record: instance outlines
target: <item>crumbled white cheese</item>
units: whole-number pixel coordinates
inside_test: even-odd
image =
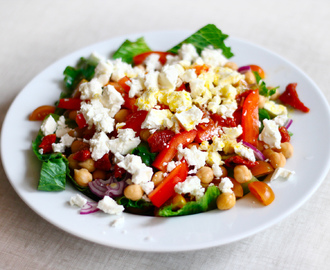
[[[219,165],[215,164],[213,164],[212,167],[213,173],[215,177],[215,178],[219,178],[221,177],[223,173]]]
[[[52,134],[56,131],[57,125],[57,124],[53,117],[50,114],[50,116],[46,118],[43,122],[41,126],[41,130],[45,136]]]
[[[209,153],[198,150],[196,146],[195,145],[190,148],[184,148],[184,150],[181,143],[178,147],[178,158],[180,161],[183,157],[186,160],[189,166],[196,166],[197,170],[205,165],[205,161],[207,157],[208,154]]]
[[[270,148],[274,148],[274,147],[279,149],[281,148],[280,143],[281,145],[281,135],[279,131],[278,126],[273,120],[264,119],[263,121],[264,127],[260,135],[259,134],[259,139],[269,145]]]
[[[196,73],[194,69],[188,69],[179,77],[181,78],[183,82],[188,83],[189,83],[194,80],[198,78],[197,77]]]
[[[109,61],[100,61],[96,67],[95,70],[94,78],[98,78],[97,79],[100,83],[102,86],[106,85],[109,81],[114,68],[112,63]]]
[[[206,64],[214,67],[221,66],[228,62],[227,58],[222,55],[222,50],[220,49],[214,49],[211,47],[207,47],[202,51],[201,56],[205,63]]]
[[[191,195],[196,197],[196,200],[200,199],[204,194],[205,190],[206,189],[202,187],[200,179],[196,176],[188,176],[185,181],[177,183],[174,188],[176,193],[181,194],[185,194],[190,193]]]
[[[114,139],[112,139],[108,142],[109,150],[114,154],[118,152],[119,153],[123,155],[126,155],[139,145],[141,141],[139,137],[135,137],[135,131],[132,129],[128,128],[126,129],[119,129],[118,132],[118,137]]]
[[[104,198],[98,202],[97,208],[108,214],[113,214],[120,215],[124,211],[124,207],[122,205],[118,205],[117,202],[110,197],[108,196],[104,196]]]
[[[227,134],[230,138],[235,139],[240,136],[243,132],[242,126],[241,125],[237,125],[239,126],[231,128],[226,127],[222,127],[222,131],[223,130],[225,134]]]
[[[80,93],[81,93],[80,97],[82,100],[91,99],[95,97],[97,97],[102,94],[102,84],[97,78],[93,78],[91,81],[80,84],[79,89]]]
[[[70,199],[70,205],[73,206],[77,206],[81,208],[82,207],[87,203],[87,199],[86,199],[79,194],[77,194],[73,196]]]
[[[234,185],[233,184],[230,179],[231,178],[225,177],[223,179],[222,177],[220,184],[219,183],[219,188],[222,193],[233,193],[232,189]]]
[[[112,220],[111,226],[116,228],[118,227],[122,227],[124,223],[125,219],[124,216],[122,216],[118,218],[113,221]]]
[[[190,63],[196,60],[199,56],[197,52],[195,47],[191,44],[189,43],[184,43],[178,51],[178,54],[179,56],[182,60],[190,62]]]
[[[152,168],[145,165],[142,161],[141,157],[136,155],[128,154],[127,154],[122,161],[117,164],[120,167],[124,169],[131,174],[132,174],[132,183],[140,185],[146,194],[148,194],[152,191],[154,187],[154,183],[151,180],[153,173],[153,172]]]
[[[175,113],[175,117],[186,130],[189,131],[195,128],[195,126],[199,124],[201,121],[203,116],[203,112],[197,107],[194,104],[193,107],[186,111],[181,112],[179,113]]]
[[[160,55],[155,53],[151,53],[145,60],[144,63],[146,66],[146,71],[148,72],[156,70],[160,70],[162,66],[162,65],[159,61]]]
[[[184,72],[184,70],[182,66],[178,64],[174,64],[176,65],[164,65],[159,75],[159,83],[161,88],[164,89],[172,90],[176,87],[179,76],[183,74]]]
[[[276,168],[271,177],[270,181],[277,180],[275,179],[282,178],[288,180],[295,174],[295,172],[284,168],[278,167],[280,168]]]
[[[143,82],[143,77],[136,77],[138,78],[134,78],[129,81],[126,82],[127,85],[130,86],[129,94],[129,98],[132,98],[136,96],[140,96],[143,91],[144,87]]]
[[[123,103],[125,102],[124,99],[118,91],[111,85],[107,85],[104,89],[100,100],[104,107],[108,109],[109,109],[109,115],[110,117],[114,117],[116,113],[120,110]]]
[[[57,122],[56,137],[60,138],[61,137],[66,134],[71,130],[66,124],[65,122],[65,118],[62,114],[62,116],[60,116],[58,121]]]
[[[143,129],[156,129],[154,130],[161,129],[170,129],[173,125],[173,121],[171,120],[173,116],[173,115],[170,110],[166,109],[162,110],[157,110],[153,109],[148,112],[148,113],[146,118],[142,124],[141,127]]]
[[[256,161],[254,153],[252,149],[245,147],[242,143],[238,143],[234,145],[234,149],[235,153],[241,156],[246,158],[251,161],[254,162]]]
[[[109,141],[110,141],[108,137],[105,133],[106,132],[98,132],[94,134],[94,136],[89,140],[91,155],[92,159],[96,161],[97,160],[103,157],[103,155],[109,152]]]

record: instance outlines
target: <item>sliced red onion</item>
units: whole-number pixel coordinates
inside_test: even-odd
[[[90,190],[96,195],[101,198],[102,198],[107,195],[111,197],[123,195],[123,191],[126,186],[126,185],[125,181],[117,181],[114,177],[110,177],[108,180],[96,179],[93,181],[88,183]]]
[[[93,213],[99,211],[99,209],[97,207],[98,203],[96,202],[88,202],[81,208],[80,213],[81,214],[88,214]]]
[[[254,146],[242,140],[243,141],[241,141],[243,145],[253,150],[254,154],[256,158],[256,159],[260,160],[265,161],[266,159],[262,152],[260,151]]]
[[[244,74],[252,69],[250,67],[249,65],[247,66],[243,66],[239,68],[238,69],[237,71],[242,74]]]
[[[292,119],[288,119],[284,125],[284,126],[288,131],[288,129],[291,125],[293,121]]]

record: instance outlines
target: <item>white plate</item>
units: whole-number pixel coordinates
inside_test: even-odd
[[[125,221],[123,227],[115,228],[109,225],[118,216],[111,216],[100,212],[88,215],[80,215],[78,208],[71,207],[68,202],[71,196],[77,193],[69,184],[65,191],[49,193],[36,190],[39,176],[40,164],[31,151],[31,143],[38,131],[41,123],[28,121],[28,115],[39,105],[53,104],[61,92],[63,71],[67,65],[74,65],[81,56],[89,56],[91,52],[96,51],[108,57],[123,42],[124,37],[119,37],[80,50],[54,63],[31,81],[18,95],[9,110],[3,124],[1,142],[2,161],[9,180],[16,191],[26,204],[47,221],[69,233],[87,240],[112,247],[143,251],[182,251],[200,249],[229,243],[251,235],[276,223],[291,213],[304,203],[315,191],[325,177],[330,165],[330,116],[328,104],[318,87],[300,70],[292,64],[277,55],[260,47],[235,38],[228,39],[228,43],[236,55],[232,60],[241,65],[256,63],[267,71],[267,84],[276,86],[280,85],[282,92],[288,83],[297,82],[299,97],[312,110],[307,114],[296,112],[292,113],[293,124],[290,129],[293,133],[292,142],[295,148],[294,157],[288,160],[286,167],[297,172],[291,181],[278,181],[271,184],[276,196],[275,202],[266,207],[257,202],[249,195],[238,201],[235,207],[228,211],[213,211],[195,215],[171,218],[147,217],[124,213]],[[191,34],[189,32],[177,31],[134,34],[125,37],[133,40],[143,35],[153,50],[167,50]]]

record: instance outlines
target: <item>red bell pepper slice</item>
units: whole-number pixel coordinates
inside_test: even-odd
[[[155,152],[160,152],[166,147],[168,143],[175,135],[175,134],[173,131],[169,130],[160,130],[155,132],[147,139],[150,149],[150,151],[154,153]]]
[[[81,129],[88,126],[88,125],[82,113],[78,113],[76,116],[76,119],[75,120],[79,128]]]
[[[61,108],[71,110],[79,110],[82,100],[78,98],[64,98],[59,100],[58,108]]]
[[[182,162],[173,170],[172,170],[168,176],[164,178],[164,179],[148,196],[151,201],[156,207],[160,207],[169,199],[174,195],[175,195],[175,191],[174,188],[177,183],[182,182],[186,179],[188,172],[188,167],[186,163],[187,162]]]
[[[145,119],[148,113],[148,111],[141,110],[136,112],[135,112],[128,116],[127,119],[125,126],[122,128],[130,128],[137,132],[137,135],[139,135],[141,130],[141,126]]]
[[[53,151],[52,146],[53,142],[54,144],[56,140],[56,135],[54,134],[49,134],[51,135],[44,136],[39,146],[39,148],[43,149],[43,154],[49,153]]]
[[[123,88],[126,93],[128,93],[130,89],[130,86],[125,83],[131,80],[126,76],[122,78],[118,81],[118,82],[121,87]]]
[[[190,131],[184,131],[178,134],[177,134],[169,141],[168,146],[159,153],[156,158],[152,165],[156,168],[160,170],[165,171],[167,167],[167,163],[171,161],[175,156],[178,150],[177,149],[180,144],[184,147],[193,142],[197,134],[197,130],[192,130]]]
[[[279,131],[281,135],[281,143],[288,142],[290,142],[291,136],[289,134],[287,129],[283,126],[281,126],[280,128],[279,126]]]
[[[213,120],[211,119],[210,118],[208,123],[202,123],[197,126],[197,134],[195,140],[195,142],[199,143],[210,140],[215,136],[219,135],[219,128],[221,127],[216,126]]]
[[[145,60],[149,55],[154,54],[158,54],[160,56],[159,60],[162,65],[164,65],[166,62],[167,61],[166,56],[168,55],[172,55],[172,54],[168,52],[154,51],[150,51],[148,52],[147,52],[134,56],[133,61],[135,65],[139,65],[144,63]]]
[[[254,90],[249,93],[249,94],[244,101],[242,112],[241,124],[243,131],[241,138],[244,141],[253,145],[253,146],[257,146],[259,131],[259,125],[258,127],[259,119],[258,107],[259,99],[259,94],[258,90]]]
[[[301,111],[306,113],[309,112],[310,109],[304,105],[304,103],[300,101],[296,90],[297,84],[298,83],[290,83],[286,88],[285,92],[280,95],[279,98],[284,104],[287,104],[291,106],[296,109],[301,110]]]

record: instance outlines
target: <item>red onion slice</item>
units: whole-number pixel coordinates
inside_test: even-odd
[[[243,66],[239,68],[238,69],[237,71],[242,74],[244,74],[252,69],[250,67],[249,65],[247,66]]]
[[[90,190],[96,195],[101,198],[102,198],[107,195],[111,197],[123,195],[123,191],[126,186],[126,185],[125,181],[117,181],[114,177],[110,177],[108,180],[96,179],[93,181],[88,183]]]
[[[260,160],[265,161],[266,159],[262,152],[260,151],[254,146],[242,140],[243,141],[241,141],[243,145],[253,150],[255,156],[257,160]]]
[[[98,203],[96,202],[88,202],[81,208],[80,213],[81,214],[88,214],[93,213],[99,211],[99,209],[97,207]]]
[[[288,129],[291,125],[293,121],[292,119],[288,119],[286,123],[285,122],[284,126],[288,131]]]

